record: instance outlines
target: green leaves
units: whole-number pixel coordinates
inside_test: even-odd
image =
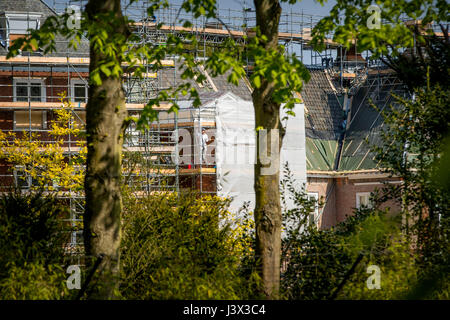
[[[194,18],[198,18],[201,16],[205,16],[208,18],[212,18],[216,17],[216,12],[217,10],[216,5],[216,1],[214,0],[186,0],[182,3],[181,7],[188,13],[192,13],[194,16]]]
[[[49,195],[45,196],[40,193],[25,193],[18,191],[3,194],[0,199],[0,246],[1,250],[0,261],[0,296],[4,299],[31,299],[38,300],[68,298],[69,293],[65,284],[66,275],[63,266],[64,248],[68,242],[70,234],[70,229],[61,218],[68,217],[68,209],[57,198]]]
[[[285,103],[285,108],[289,110],[293,108],[295,103],[299,102],[294,96],[295,92],[300,92],[303,85],[303,81],[309,81],[310,76],[308,71],[301,61],[298,60],[294,54],[290,56],[284,55],[284,46],[279,46],[274,49],[268,49],[263,46],[265,42],[266,37],[260,36],[258,29],[255,37],[251,39],[247,47],[248,54],[254,62],[254,71],[250,79],[254,88],[262,90],[270,87],[272,100],[277,103]]]
[[[242,261],[249,249],[246,245],[248,238],[245,233],[248,227],[243,230],[235,230],[231,229],[232,218],[227,210],[230,201],[213,196],[200,196],[193,194],[162,193],[138,198],[130,194],[124,196],[125,208],[121,259],[122,271],[121,291],[126,299],[239,299],[248,298],[252,293],[249,285],[251,280],[242,275],[242,269],[249,273]]]
[[[260,88],[261,86],[261,79],[259,75],[257,73],[254,77],[253,75],[252,81],[253,79],[253,83],[256,88]]]
[[[98,68],[97,70],[92,70],[94,71],[90,73],[90,83],[91,83],[95,85],[99,86],[103,83],[102,82],[99,71],[98,72]]]
[[[103,64],[101,65],[100,66],[100,70],[104,73],[106,77],[109,77],[111,75],[111,71],[108,69],[107,65]]]

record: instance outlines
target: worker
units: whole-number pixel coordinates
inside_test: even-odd
[[[206,161],[206,154],[207,150],[208,136],[206,133],[206,131],[203,127],[202,129],[201,141],[202,161],[204,164]]]

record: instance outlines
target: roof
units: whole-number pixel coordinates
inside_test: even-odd
[[[250,101],[252,100],[251,91],[244,78],[240,80],[238,86],[233,85],[227,81],[227,74],[213,77],[207,72],[203,70],[197,70],[206,75],[207,79],[201,85],[192,79],[183,79],[181,75],[183,71],[183,62],[179,59],[174,59],[174,67],[166,67],[157,71],[157,78],[151,80],[154,86],[161,89],[168,89],[179,85],[182,83],[190,83],[192,87],[197,90],[203,103],[204,99],[209,99],[209,97],[216,97],[221,95],[226,92],[231,92],[243,100]],[[141,98],[138,91],[142,91],[140,88],[140,83],[136,82],[131,84],[136,87],[128,94],[129,101],[139,103]],[[157,90],[154,91],[156,94]]]
[[[313,70],[309,70],[311,77],[308,83],[305,84],[301,93],[307,112],[305,112],[305,123],[306,137],[332,140],[338,138],[341,134],[343,129],[342,125],[344,118],[344,113],[341,104],[342,97],[338,96],[328,75],[324,70]]]
[[[376,169],[378,165],[374,159],[374,155],[370,150],[370,145],[378,145],[382,143],[380,134],[383,129],[383,119],[379,111],[372,107],[372,102],[381,111],[394,102],[392,93],[401,94],[406,93],[405,87],[393,73],[369,73],[353,92],[353,96],[349,96],[349,116],[346,120],[344,109],[341,106],[344,100],[344,94],[339,94],[334,88],[334,84],[329,77],[326,70],[310,70],[311,79],[302,92],[302,96],[308,113],[305,117],[307,171],[342,172]]]
[[[374,159],[375,154],[370,151],[370,145],[382,145],[381,134],[384,124],[382,115],[373,107],[372,102],[380,112],[385,110],[388,106],[396,102],[391,93],[400,94],[406,94],[406,88],[394,74],[384,74],[379,76],[375,75],[369,75],[365,82],[360,86],[353,97],[350,111],[351,113],[348,127],[346,131],[343,143],[343,148],[338,170],[342,171],[370,169],[375,168],[378,166]]]
[[[40,22],[42,26],[47,17],[57,14],[42,0],[0,0],[0,14],[11,11],[17,13],[26,12],[41,13],[42,15]],[[70,57],[83,56],[89,56],[89,44],[86,39],[82,40],[77,49],[69,48],[67,43],[71,42],[58,34],[55,38],[55,44],[56,52],[47,55],[50,56],[66,56],[70,53]],[[0,55],[7,55],[7,49],[1,46],[0,47]]]
[[[2,0],[0,3],[0,12],[10,11],[19,12],[41,12],[47,16],[50,14],[55,14],[45,2],[40,0]]]

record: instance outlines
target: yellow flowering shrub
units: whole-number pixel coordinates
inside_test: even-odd
[[[228,210],[229,200],[213,195],[205,195],[168,192],[162,192],[140,197],[125,193],[124,197],[123,232],[121,248],[121,267],[122,275],[120,291],[123,298],[128,299],[244,299],[253,298],[258,281],[256,274],[247,264],[250,259],[242,253],[246,251],[244,226],[235,227],[230,224],[233,218]]]
[[[31,189],[37,189],[50,192],[61,190],[81,191],[83,189],[84,173],[84,167],[87,151],[85,139],[79,139],[82,137],[84,128],[75,122],[74,109],[73,104],[65,98],[64,94],[60,95],[61,108],[54,110],[55,116],[55,120],[51,122],[48,133],[51,141],[47,141],[42,133],[24,131],[22,135],[11,131],[0,131],[0,159],[4,159],[8,164],[12,165],[11,171],[19,168],[25,174],[21,179],[31,178],[33,182]],[[74,149],[68,154],[67,140],[64,139],[69,136],[75,143],[69,146]]]

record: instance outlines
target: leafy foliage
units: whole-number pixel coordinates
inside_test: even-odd
[[[300,103],[300,100],[293,95],[294,92],[301,92],[303,85],[303,81],[309,81],[310,76],[308,71],[301,61],[296,58],[295,53],[290,56],[286,56],[284,46],[279,45],[277,48],[268,50],[261,44],[267,42],[267,37],[260,34],[258,27],[255,36],[250,38],[249,43],[246,48],[250,59],[254,60],[254,70],[250,79],[254,88],[259,88],[265,83],[270,83],[273,91],[272,100],[276,103],[285,103],[284,108],[288,110],[287,114],[295,116],[292,111],[295,103]]]
[[[282,184],[283,198],[290,197],[296,206],[292,209],[284,211],[283,216],[285,235],[283,239],[282,270],[282,294],[285,299],[402,299],[409,296],[412,288],[418,286],[420,279],[421,257],[411,246],[402,229],[401,216],[392,216],[388,210],[382,211],[378,209],[362,208],[342,222],[330,229],[320,230],[310,222],[310,216],[316,205],[314,200],[309,200],[304,189],[298,189],[292,179],[287,166]],[[370,289],[366,286],[370,275],[366,272],[371,265],[379,266],[381,273],[381,289]],[[445,283],[440,290],[433,289],[430,293],[442,298],[449,294]]]
[[[414,241],[418,255],[417,259],[420,266],[419,276],[422,281],[432,275],[447,275],[450,255],[449,246],[449,218],[450,200],[447,187],[436,178],[442,173],[442,168],[448,165],[445,155],[447,139],[450,133],[450,114],[445,106],[449,104],[449,89],[442,89],[438,83],[435,87],[418,88],[415,92],[415,99],[411,101],[396,97],[396,107],[392,106],[382,114],[388,129],[382,133],[384,148],[373,146],[377,153],[377,158],[390,174],[401,177],[405,183],[395,186],[389,186],[388,191],[389,196],[401,198],[403,203],[402,215],[404,216],[407,235]],[[448,276],[443,282],[449,284]]]
[[[351,259],[345,248],[340,247],[340,241],[333,230],[319,231],[315,223],[311,223],[310,217],[318,203],[313,199],[308,199],[304,186],[299,189],[293,179],[287,163],[284,172],[284,177],[281,182],[282,200],[285,209],[289,198],[294,204],[293,209],[283,210],[283,224],[284,236],[282,240],[282,261],[281,290],[283,298],[288,299],[326,299],[330,296],[332,289],[336,287],[340,280],[339,276],[344,272]]]
[[[67,298],[68,292],[65,281],[65,270],[58,264],[43,265],[39,262],[26,262],[21,266],[11,263],[8,268],[8,275],[0,281],[0,298],[10,300],[51,300]]]
[[[380,58],[384,63],[395,71],[400,80],[407,85],[411,92],[417,88],[425,88],[427,85],[434,86],[438,83],[444,89],[450,87],[450,37],[439,36],[435,33],[431,36],[425,37],[422,42],[416,41],[415,46],[409,49],[403,54],[396,56],[387,56]],[[418,38],[423,31],[416,24],[412,30],[414,37]],[[449,26],[439,25],[443,35],[449,33]]]
[[[51,197],[45,197],[40,194],[29,194],[11,193],[3,195],[0,199],[0,295],[1,299],[60,299],[68,296],[68,291],[65,283],[66,275],[62,265],[65,245],[69,239],[69,229],[60,218],[67,213],[67,208],[56,199]]]

